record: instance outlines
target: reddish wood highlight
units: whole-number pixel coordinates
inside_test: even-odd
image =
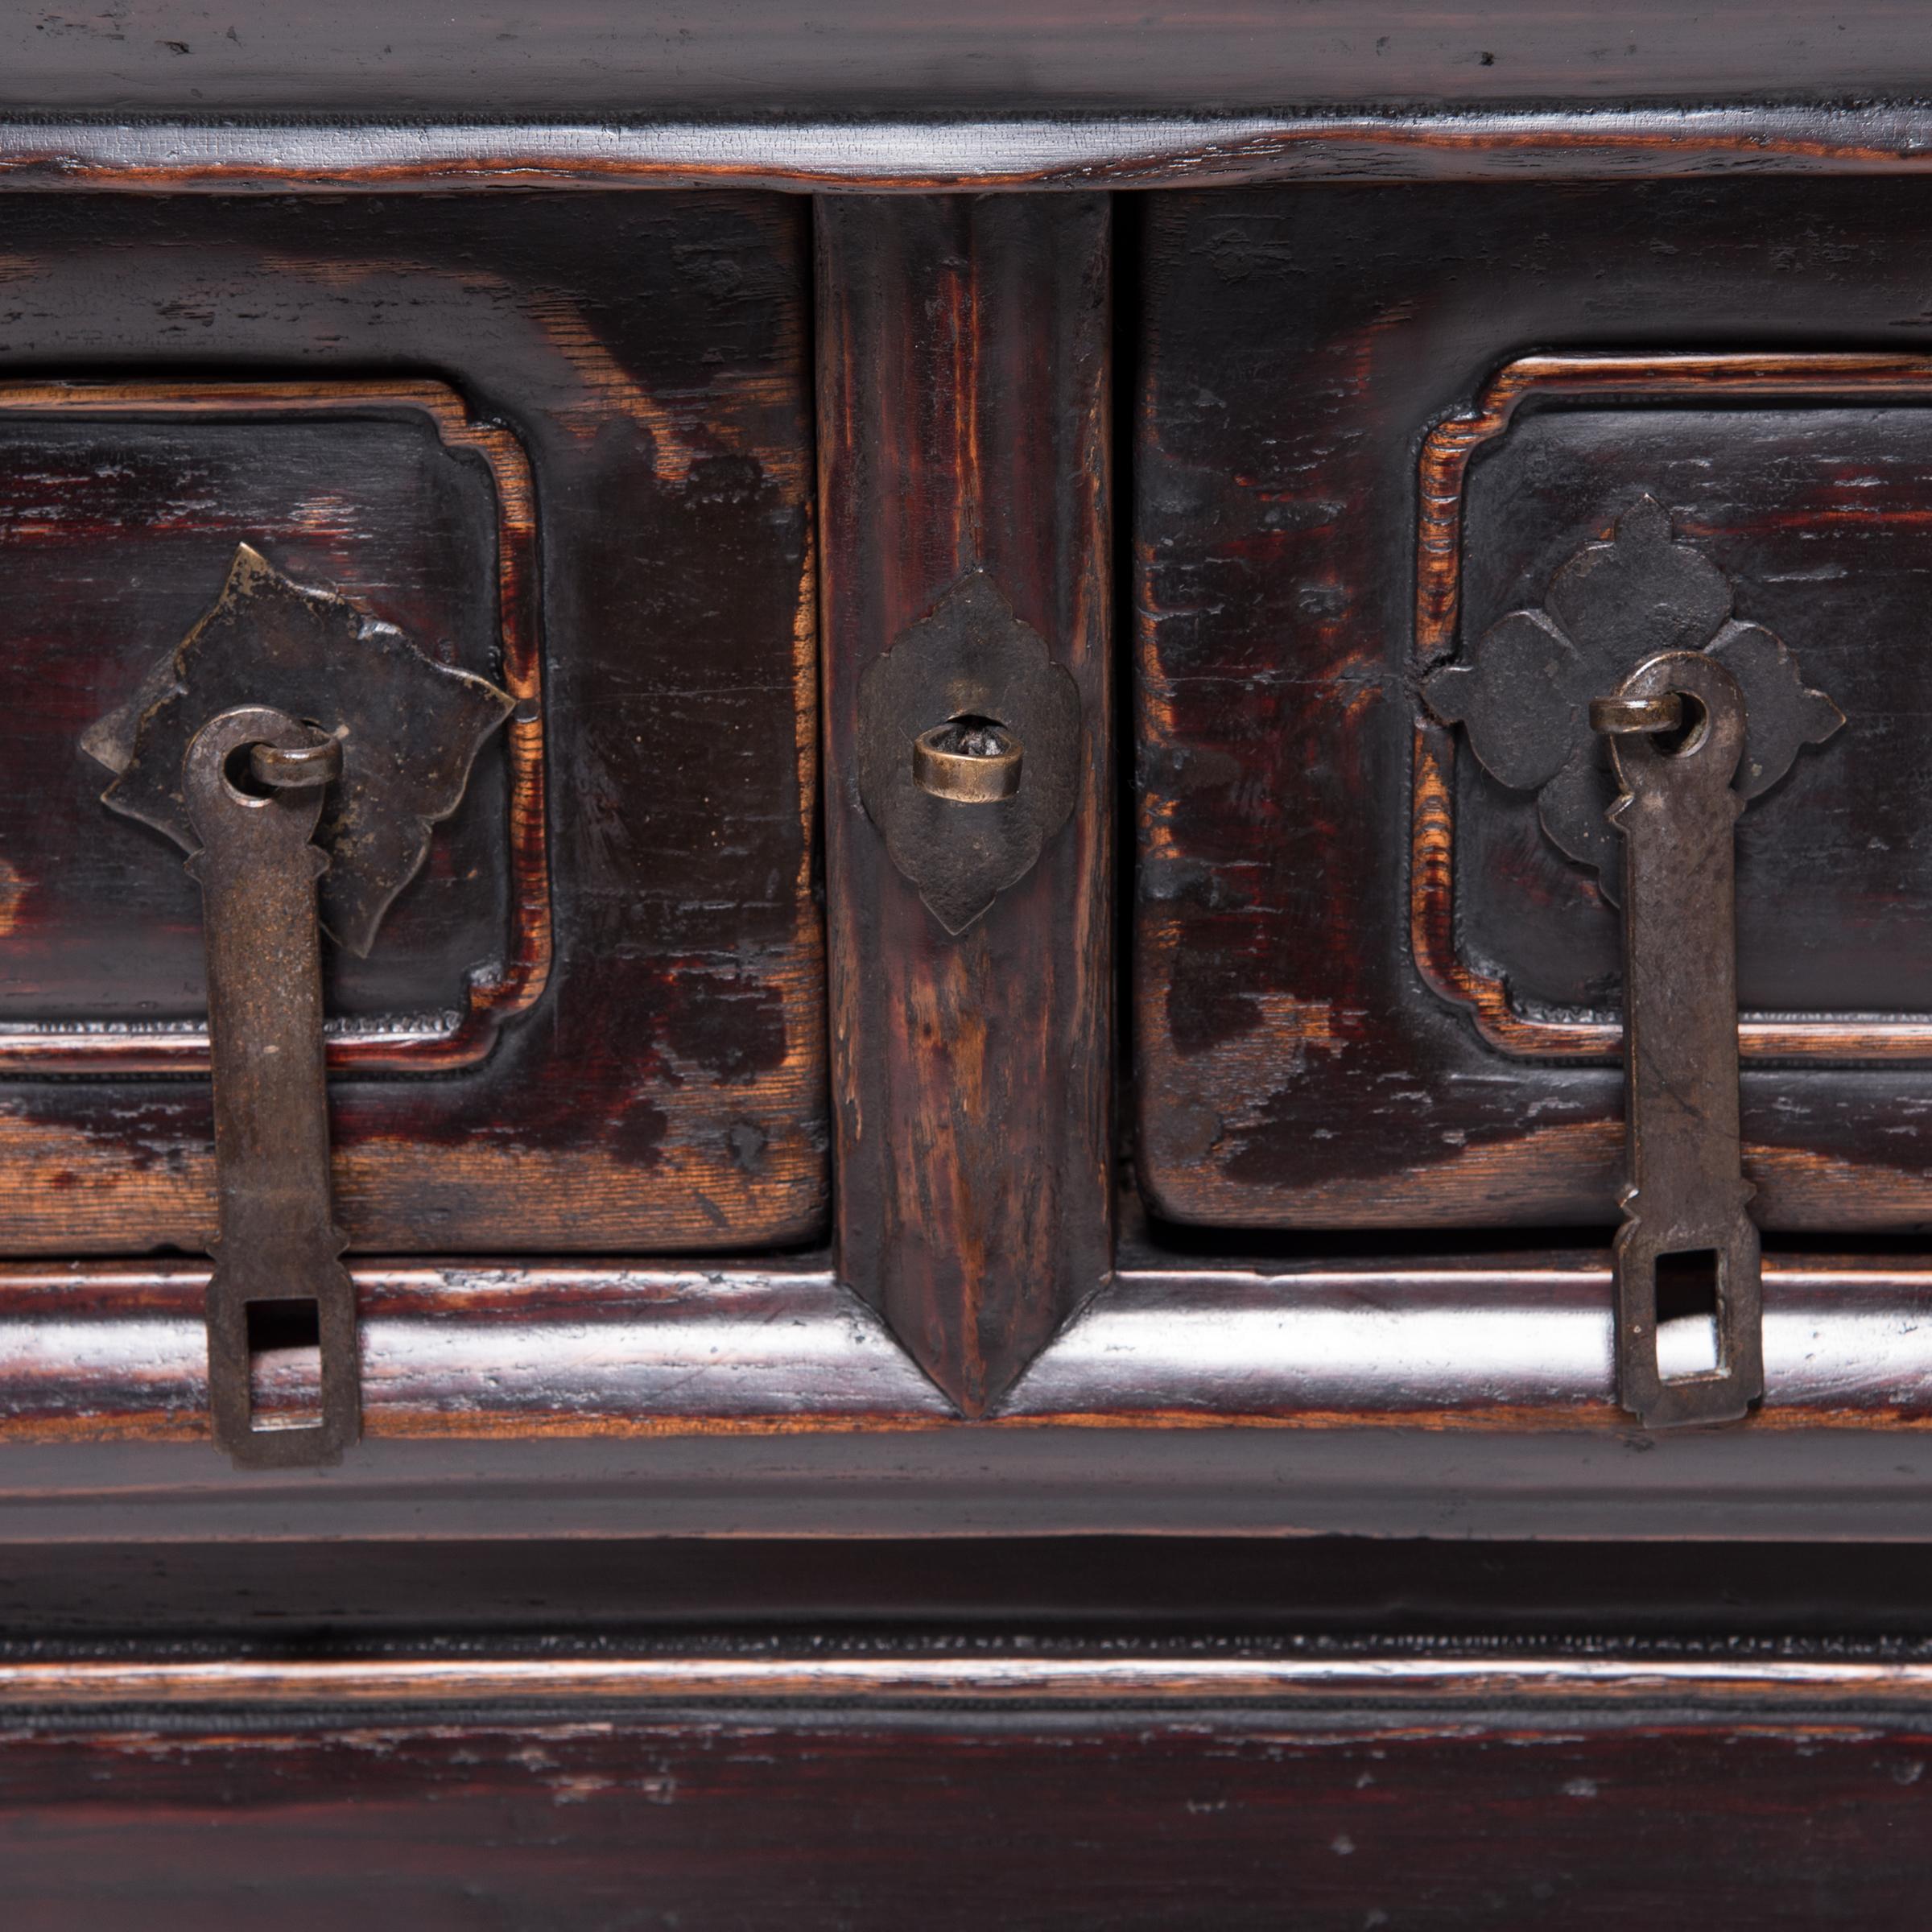
[[[818,212],[828,876],[841,1274],[879,1310],[923,1368],[969,1414],[993,1402],[1110,1267],[1110,702],[1108,678],[1108,205],[1100,196],[827,200]],[[895,868],[857,798],[859,686],[866,668],[964,576],[985,570],[1080,687],[1083,720],[1078,803],[1034,869],[960,937],[949,935]]]

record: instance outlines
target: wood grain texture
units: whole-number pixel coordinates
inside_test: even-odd
[[[819,206],[820,487],[824,530],[827,861],[840,1276],[878,1308],[914,1358],[969,1415],[991,1404],[1111,1266],[1110,1048],[1112,1024],[1108,489],[1108,204],[1096,198],[825,201]],[[857,796],[859,687],[867,668],[968,572],[982,568],[1076,683],[1082,712],[1074,815],[1049,838],[1038,865],[961,935],[949,935],[893,863]]]
[[[1487,502],[1482,621],[1492,622],[1596,530],[1596,497],[1651,485],[1738,584],[1739,614],[1769,623],[1860,715],[1844,756],[1814,752],[1742,822],[1742,984],[1758,1012],[1742,1088],[1747,1170],[1767,1228],[1918,1229],[1931,1215],[1922,1080],[1910,1066],[1788,1066],[1798,1022],[1844,1030],[1799,1049],[1851,1059],[1916,1052],[1922,1038],[1909,857],[1886,860],[1889,815],[1915,808],[1916,572],[1889,577],[1915,539],[1923,463],[1905,448],[1918,419],[1897,402],[1931,338],[1914,286],[1896,273],[1896,237],[1919,213],[1904,184],[1765,184],[1636,188],[1267,191],[1150,201],[1148,351],[1140,452],[1143,791],[1137,1006],[1143,1080],[1138,1172],[1162,1212],[1180,1220],[1265,1226],[1609,1224],[1623,1163],[1620,1074],[1578,1062],[1605,1041],[1567,1033],[1567,1057],[1530,1066],[1484,1039],[1444,957],[1513,960],[1543,998],[1539,1021],[1600,1022],[1616,980],[1612,915],[1575,882],[1522,808],[1448,865],[1450,821],[1480,827],[1507,795],[1472,777],[1445,789],[1415,676],[1457,617],[1442,595],[1455,450],[1480,429],[1482,388],[1530,341],[1552,365],[1608,352],[1686,372],[1672,408],[1715,409],[1715,370],[1748,341],[1761,374],[1700,424],[1698,450],[1666,446],[1690,419],[1617,415],[1606,393],[1592,441],[1579,395],[1490,442],[1469,485],[1531,427],[1571,439]],[[1801,354],[1827,345],[1850,388],[1831,420],[1789,389]],[[1568,491],[1574,524],[1510,563],[1529,510]],[[1897,675],[1860,682],[1888,654]]]
[[[956,1655],[671,1657],[621,1662],[404,1659],[340,1668],[343,1688],[393,1675],[387,1701],[331,1697],[324,1670],[293,1702],[250,1696],[252,1671],[229,1666],[227,1688],[181,1706],[157,1693],[162,1673],[128,1662],[118,1709],[75,1702],[10,1712],[0,1740],[0,1835],[13,1923],[30,1932],[73,1926],[203,1928],[258,1920],[319,1929],[347,1913],[425,1926],[621,1927],[646,1912],[683,1927],[982,1926],[993,1922],[1046,1926],[1411,1927],[1629,1926],[1636,1918],[1748,1928],[1784,1913],[1810,1923],[1904,1929],[1921,1923],[1932,1725],[1913,1667],[1823,1657],[1737,1666],[1659,1653],[1387,1656],[1038,1655],[981,1644],[976,1663]],[[504,1697],[506,1675],[551,1678],[549,1696]],[[623,1695],[630,1679],[662,1678],[663,1702]],[[450,1693],[424,1698],[411,1683],[441,1667]],[[705,1694],[735,1672],[736,1708]]]
[[[305,385],[454,380],[482,436],[509,436],[527,452],[535,500],[545,715],[514,726],[526,744],[543,730],[551,762],[546,853],[555,941],[543,998],[506,1021],[486,1062],[428,1079],[345,1078],[332,1090],[336,1203],[354,1246],[389,1252],[694,1249],[799,1241],[823,1228],[826,1195],[822,937],[814,896],[816,663],[806,354],[807,217],[795,204],[753,196],[287,204],[103,200],[10,203],[0,366],[40,381],[141,372],[162,385],[221,373]],[[429,649],[475,650],[469,634],[525,585],[494,576],[487,470],[465,449],[440,460],[458,480],[353,451],[332,463],[276,444],[315,425],[194,429],[184,420],[137,434],[118,460],[111,423],[62,457],[70,483],[41,548],[73,565],[59,594],[155,623],[153,656],[179,637],[174,603],[147,615],[137,586],[180,588],[196,547],[232,552],[237,516],[288,526],[280,559],[327,582],[367,573]],[[208,1088],[198,1080],[129,1078],[90,1084],[18,1080],[0,1085],[0,1249],[18,1254],[198,1249],[213,1219]],[[79,837],[97,819],[99,851],[147,859],[179,898],[179,857],[91,802],[99,786],[74,741],[101,709],[111,658],[74,646],[39,707],[10,714]],[[94,858],[63,890],[89,893],[78,973],[35,943],[35,894],[22,895],[13,944],[15,1010],[127,972],[142,948],[146,899],[116,893],[114,867]],[[460,993],[465,972],[503,967],[510,834],[497,856],[452,845],[498,922],[486,944],[402,897],[394,918],[441,962],[435,984]],[[105,497],[125,570],[86,549],[85,506]],[[10,670],[33,677],[38,619],[7,632]],[[163,947],[181,952],[180,907],[154,923]],[[467,602],[430,593],[464,572],[475,576]],[[240,439],[224,467],[195,437]],[[35,542],[31,517],[9,523],[10,547]],[[436,897],[437,860],[411,891]],[[14,609],[33,619],[32,572]],[[518,806],[525,864],[535,820]],[[56,603],[40,629],[74,621]]]

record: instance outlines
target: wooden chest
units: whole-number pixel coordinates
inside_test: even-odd
[[[171,4],[0,23],[0,1873],[21,1924],[511,1926],[1434,1926],[1922,1918],[1932,1394],[1932,850],[1926,758],[1932,608],[1932,33],[1894,7],[1631,9],[1608,25],[1533,5],[990,11],[953,23],[754,2],[714,22],[654,6],[450,26],[409,2],[227,20]]]

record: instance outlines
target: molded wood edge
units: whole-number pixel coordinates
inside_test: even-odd
[[[1065,1328],[991,1417],[966,1423],[896,1346],[881,1319],[821,1269],[646,1269],[565,1264],[356,1264],[368,1430],[372,1439],[444,1442],[931,1433],[977,1439],[1071,1430],[1162,1438],[1235,1431],[1589,1438],[1620,1443],[1633,1432],[1612,1400],[1610,1274],[1604,1257],[1590,1254],[1517,1264],[1323,1267],[1273,1274],[1237,1268],[1138,1269],[1121,1274]],[[0,1444],[195,1442],[205,1435],[204,1263],[0,1266]],[[1749,1423],[1697,1438],[1715,1447],[1822,1430],[1887,1437],[1932,1428],[1932,1265],[1773,1258],[1765,1266],[1767,1402]]]

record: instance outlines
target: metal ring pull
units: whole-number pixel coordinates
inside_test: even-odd
[[[322,735],[312,744],[287,747],[259,742],[250,747],[250,769],[257,782],[274,790],[297,790],[329,785],[340,778],[343,762],[342,742],[333,735]]]
[[[913,746],[914,778],[919,788],[936,798],[962,803],[989,803],[1009,798],[1019,790],[1024,753],[1019,741],[1003,725],[993,720],[959,717],[919,734]]]

